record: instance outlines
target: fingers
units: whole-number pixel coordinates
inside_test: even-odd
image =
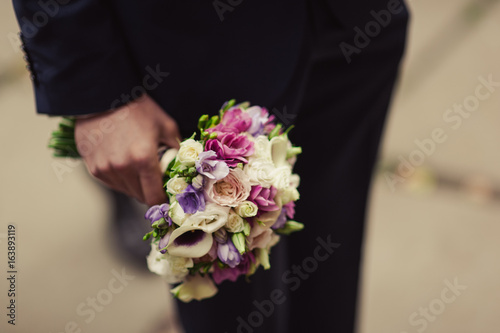
[[[157,154],[158,148],[162,143],[170,147],[179,148],[180,133],[177,123],[148,96],[144,97],[114,111],[83,119],[77,120],[75,130],[75,139],[88,170],[94,177],[109,187],[133,197],[142,202],[152,205],[166,202],[167,198],[163,188],[163,178]],[[107,121],[108,127],[111,123],[113,130],[105,133],[98,133],[103,121]],[[88,133],[94,133],[99,140],[95,139],[91,148],[87,141]],[[87,143],[84,148],[83,143]]]
[[[139,176],[140,186],[142,190],[143,199],[141,201],[145,203],[150,206],[167,202],[167,197],[165,192],[163,189],[163,181],[161,172],[158,163],[155,165],[157,166],[156,170],[150,170],[140,173]]]
[[[177,122],[171,117],[168,114],[164,113],[159,123],[160,124],[159,133],[159,141],[165,145],[170,148],[179,148],[179,143],[181,139],[180,131]]]

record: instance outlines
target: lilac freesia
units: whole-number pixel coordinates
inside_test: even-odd
[[[197,191],[192,185],[188,185],[186,189],[181,193],[176,195],[176,198],[185,213],[189,214],[193,214],[197,212],[197,211],[201,211],[205,210],[205,199],[203,194],[201,191]]]
[[[246,110],[247,114],[252,118],[252,124],[248,130],[251,135],[255,137],[264,134],[264,128],[269,119],[268,113],[267,109],[256,106],[252,106]]]
[[[284,205],[283,206],[280,214],[276,221],[272,226],[273,229],[278,229],[284,227],[288,219],[292,219],[294,218],[295,210],[295,204],[292,200],[290,202]]]
[[[272,185],[269,189],[261,186],[262,185],[252,186],[250,194],[247,200],[252,202],[257,205],[258,209],[257,217],[264,212],[275,211],[279,209],[279,207],[274,200],[277,193],[277,189]]]
[[[217,250],[217,254],[220,261],[226,264],[230,267],[233,268],[237,266],[241,261],[241,256],[239,252],[229,237],[227,240],[225,243],[219,243]]]
[[[247,135],[241,134],[237,134],[230,132],[232,133],[219,133],[216,139],[207,140],[205,148],[206,151],[211,150],[215,152],[218,160],[222,160],[230,167],[236,167],[238,163],[248,163],[248,161],[244,158],[250,156],[254,153],[254,143],[248,139]]]
[[[165,203],[160,205],[155,205],[149,208],[145,214],[144,218],[150,220],[151,224],[152,224],[164,217],[165,222],[171,227],[172,221],[168,213],[170,207],[169,204]]]
[[[229,168],[227,164],[223,161],[217,160],[217,155],[215,151],[209,150],[203,152],[198,155],[198,159],[195,163],[196,169],[199,173],[205,176],[210,179],[219,180],[227,176],[229,172]]]
[[[250,252],[246,252],[242,257],[239,265],[238,265],[233,268],[229,267],[225,268],[221,268],[217,265],[213,265],[214,269],[212,276],[215,283],[219,284],[225,280],[236,281],[240,275],[247,274],[251,266],[252,262],[255,262],[255,256]]]
[[[273,229],[279,229],[284,227],[286,223],[287,219],[286,213],[286,209],[284,207],[281,211],[281,212],[275,223],[270,227]]]
[[[168,245],[172,232],[173,231],[170,231],[164,235],[160,240],[158,245],[158,249],[162,254],[166,253],[167,250],[164,248]]]

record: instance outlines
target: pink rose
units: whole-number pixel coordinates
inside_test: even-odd
[[[277,193],[277,189],[272,186],[269,188],[262,187],[260,184],[256,186],[252,186],[250,194],[248,200],[256,204],[259,210],[256,216],[260,216],[264,212],[276,211],[281,207],[276,203],[274,199]]]
[[[247,237],[248,243],[248,247],[251,251],[256,248],[267,248],[268,244],[270,244],[273,238],[274,231],[270,228],[266,227],[254,222],[249,236]]]
[[[242,163],[246,164],[248,161],[244,158],[250,156],[254,153],[254,143],[249,140],[247,136],[243,134],[239,135],[234,133],[221,133],[221,131],[216,139],[207,140],[205,148],[206,151],[211,150],[215,152],[218,160],[224,161],[230,167],[235,167],[238,163]]]
[[[245,112],[239,108],[233,108],[228,110],[224,113],[223,117],[220,123],[214,127],[207,129],[208,132],[232,132],[238,134],[244,132],[248,130],[252,124],[252,117]]]
[[[224,178],[220,180],[208,180],[207,186],[205,188],[205,195],[208,200],[216,203],[222,206],[235,207],[247,199],[250,193],[251,188],[248,177],[240,168],[230,169],[229,174]]]

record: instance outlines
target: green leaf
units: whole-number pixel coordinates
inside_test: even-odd
[[[283,134],[284,135],[288,135],[288,133],[296,126],[292,125],[288,127]]]
[[[273,139],[271,138],[278,136],[280,133],[281,127],[282,129],[282,124],[280,123],[278,123],[275,127],[270,133],[269,135],[269,139]]]

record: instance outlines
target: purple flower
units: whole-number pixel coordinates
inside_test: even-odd
[[[158,251],[159,249],[161,253],[166,253],[167,250],[163,248],[165,248],[168,245],[172,231],[170,231],[164,235],[160,240],[158,246]]]
[[[161,219],[162,218],[164,218],[165,222],[167,222],[169,226],[173,223],[171,219],[168,215],[169,208],[169,204],[165,203],[160,205],[155,205],[149,208],[145,214],[145,219],[149,219],[151,223],[152,224]]]
[[[285,226],[287,220],[285,207],[281,211],[281,212],[275,223],[270,227],[273,229],[279,229]]]
[[[232,241],[228,238],[226,242],[224,243],[219,243],[217,250],[217,254],[220,261],[226,264],[230,267],[233,268],[237,266],[241,261],[241,257],[239,252],[236,248]]]
[[[278,218],[271,228],[274,229],[278,229],[284,227],[286,223],[288,217],[289,219],[293,219],[295,212],[295,203],[292,201],[283,206],[280,214]]]
[[[216,284],[220,284],[224,280],[236,281],[240,275],[247,274],[250,268],[252,262],[255,262],[255,258],[251,252],[246,252],[242,257],[240,264],[233,268],[229,267],[225,268],[221,268],[216,264],[213,265],[214,271],[212,274],[213,279]]]
[[[279,209],[279,206],[275,203],[274,198],[276,196],[277,190],[276,188],[272,186],[269,189],[261,186],[262,185],[252,186],[250,194],[247,200],[248,200],[256,204],[259,210],[256,216],[259,216],[262,212],[275,211]]]
[[[248,131],[251,135],[256,136],[264,134],[264,128],[269,119],[268,111],[264,108],[257,106],[252,106],[246,110],[247,114],[252,118],[252,124]]]
[[[197,212],[197,211],[201,211],[205,210],[205,199],[203,194],[201,191],[197,191],[192,185],[188,185],[186,189],[181,193],[176,195],[176,198],[185,213],[189,214],[193,214]]]
[[[286,215],[289,217],[287,218],[293,219],[295,214],[295,203],[294,201],[290,201],[290,202],[282,206],[286,209]]]
[[[218,160],[224,161],[230,167],[235,167],[239,163],[245,163],[249,162],[244,158],[250,156],[254,153],[254,146],[253,142],[249,140],[245,134],[225,133],[219,132],[216,139],[207,140],[205,150],[211,150],[215,152]]]
[[[198,159],[195,163],[196,169],[199,173],[205,176],[210,179],[219,180],[227,176],[229,172],[229,168],[227,164],[223,161],[218,161],[215,151],[210,150],[202,152],[198,155]]]

